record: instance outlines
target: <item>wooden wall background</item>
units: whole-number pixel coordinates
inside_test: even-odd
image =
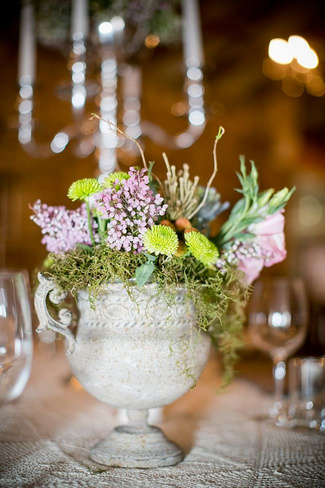
[[[191,148],[181,151],[167,151],[170,160],[179,166],[184,162],[189,162],[192,172],[200,175],[202,183],[207,182],[212,166],[212,150],[214,138],[219,125],[225,126],[226,133],[219,147],[219,171],[216,184],[224,199],[234,202],[237,196],[233,189],[237,184],[235,173],[239,166],[238,155],[243,154],[256,162],[260,172],[261,186],[279,188],[296,184],[298,189],[288,212],[287,238],[290,256],[286,263],[272,269],[271,273],[295,272],[301,263],[300,251],[313,237],[317,242],[325,237],[325,175],[324,153],[325,104],[324,97],[318,98],[305,93],[300,98],[291,98],[283,93],[279,82],[273,82],[263,75],[262,66],[270,39],[276,37],[288,38],[291,34],[302,34],[318,52],[321,61],[320,68],[325,78],[324,2],[281,1],[263,2],[256,0],[251,2],[202,0],[201,7],[204,45],[207,62],[205,67],[206,100],[210,110],[208,123],[204,134]],[[31,272],[42,260],[46,253],[40,242],[40,231],[29,219],[30,212],[28,206],[38,198],[50,204],[72,205],[65,195],[72,180],[94,176],[97,164],[94,154],[82,160],[75,158],[69,149],[48,159],[32,159],[18,143],[15,126],[17,117],[17,65],[19,14],[19,1],[8,3],[8,14],[1,19],[0,62],[1,67],[0,86],[0,203],[0,267],[26,268]],[[182,86],[183,74],[181,47],[170,49],[159,47],[142,60],[144,78],[142,106],[143,117],[157,122],[172,132],[181,131],[185,126],[184,120],[172,117],[169,106],[183,98]],[[47,140],[64,125],[72,120],[70,103],[56,99],[55,88],[57,83],[70,77],[66,67],[67,60],[60,53],[38,46],[38,53],[35,115],[39,140]],[[322,218],[316,225],[304,227],[299,223],[299,202],[302,195],[317,195],[323,210]],[[167,149],[143,139],[147,159],[156,161],[155,171],[161,174],[161,152]],[[89,102],[86,108],[89,113],[94,110],[94,105]]]

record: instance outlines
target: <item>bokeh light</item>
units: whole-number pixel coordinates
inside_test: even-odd
[[[286,40],[278,38],[270,40],[268,53],[270,58],[274,61],[278,63],[283,65],[292,63],[293,57],[289,44]]]

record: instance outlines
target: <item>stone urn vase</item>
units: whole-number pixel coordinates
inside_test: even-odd
[[[111,466],[149,468],[173,465],[180,462],[184,455],[179,447],[167,439],[160,429],[147,423],[148,408],[160,407],[173,402],[191,388],[203,370],[209,354],[210,340],[206,333],[198,331],[195,322],[193,305],[185,299],[185,290],[180,288],[171,304],[158,293],[155,284],[147,284],[140,288],[135,286],[128,292],[121,283],[107,284],[95,300],[91,302],[87,291],[80,291],[76,301],[80,314],[76,336],[69,330],[73,315],[66,309],[61,309],[56,320],[50,314],[47,308],[47,298],[58,305],[67,295],[59,292],[52,280],[39,273],[39,284],[35,297],[35,307],[40,321],[39,332],[49,328],[64,335],[67,340],[67,356],[73,373],[86,390],[96,398],[115,407],[127,409],[129,421],[126,425],[116,427],[107,437],[92,448],[90,458],[98,463]]]

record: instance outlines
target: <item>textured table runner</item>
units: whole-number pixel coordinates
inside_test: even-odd
[[[218,367],[215,361],[210,361],[197,387],[172,405],[165,408],[160,425],[168,436],[185,450],[187,456],[178,466],[146,470],[136,469],[111,468],[99,465],[88,459],[89,449],[107,434],[118,422],[116,410],[96,400],[74,383],[65,381],[69,375],[69,366],[63,353],[59,352],[50,359],[36,353],[31,379],[21,398],[14,403],[0,407],[0,487],[58,487],[160,488],[197,488],[220,487],[271,488],[275,487],[296,488],[325,488],[325,434],[310,431],[279,429],[258,417],[267,410],[273,399],[247,380],[237,379],[221,394],[215,394],[219,381]]]

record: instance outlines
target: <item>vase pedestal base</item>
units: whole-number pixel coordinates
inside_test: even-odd
[[[107,438],[95,445],[92,449],[90,454],[90,458],[97,463],[109,466],[129,468],[153,468],[176,465],[183,460],[184,454],[180,448],[175,444],[167,439],[161,430],[157,427],[147,425],[145,429],[136,429],[132,426],[126,425],[117,427],[109,434]]]

